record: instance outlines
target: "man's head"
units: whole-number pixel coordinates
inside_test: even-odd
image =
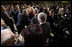
[[[17,3],[16,7],[17,11],[20,11],[20,7]]]
[[[3,6],[1,6],[1,11],[5,12],[6,10],[7,9]]]
[[[39,12],[37,19],[38,17],[38,22],[41,23],[42,23],[46,22],[47,18],[47,15],[45,13],[41,12],[40,14]]]
[[[12,5],[10,5],[10,9],[13,10],[14,8],[14,6]]]
[[[5,23],[3,19],[1,17],[1,26],[5,26]]]
[[[54,10],[52,8],[49,12],[49,16],[53,16],[54,14]]]

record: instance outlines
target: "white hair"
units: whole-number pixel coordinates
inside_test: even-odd
[[[39,13],[37,18],[39,18],[37,19],[42,21],[41,18],[42,17],[46,18],[45,19],[44,23],[45,21],[46,23],[47,17],[48,16],[44,13],[43,12]]]

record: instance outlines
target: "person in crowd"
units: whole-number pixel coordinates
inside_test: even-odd
[[[29,18],[28,20],[29,17],[28,16],[29,14],[26,8],[24,11],[24,14],[20,13],[18,16],[19,22],[17,27],[19,31],[19,35],[20,33],[21,32],[23,28],[26,28],[24,27],[30,24]]]
[[[35,14],[34,9],[33,7],[32,7],[31,6],[29,15],[30,21],[34,16],[34,12]]]
[[[36,12],[39,10],[36,10],[34,16],[31,20],[31,23],[34,24],[39,24],[37,18],[38,13]]]
[[[17,24],[18,21],[18,14],[19,14],[19,12],[21,12],[21,11],[19,11],[20,9],[19,9],[19,5],[17,4],[17,5],[15,5],[15,11],[14,12],[15,13],[14,20],[15,20],[15,24]],[[19,12],[18,12],[19,11]]]
[[[50,8],[50,4],[48,4],[47,6],[47,10],[49,13]]]
[[[16,43],[15,42],[15,41],[13,37],[14,37],[14,33],[9,29],[6,29],[2,31],[1,34],[1,46],[11,46]]]
[[[47,17],[47,21],[51,24],[51,28],[53,28],[54,20],[54,12],[52,8],[49,12],[49,15]]]
[[[28,8],[26,10],[27,14],[26,12],[28,20],[31,22],[31,20],[34,16],[34,8],[30,5],[28,5]]]
[[[24,46],[24,43],[23,42],[24,42],[24,40],[23,37],[20,34],[19,37],[17,36],[17,34],[16,35],[10,30],[10,28],[5,24],[4,20],[1,18],[1,46]],[[17,39],[17,37],[18,37],[18,41],[14,39]],[[17,42],[17,43],[16,42]],[[16,44],[15,43],[16,43]],[[23,44],[22,43],[23,43]],[[22,45],[21,45],[22,44]]]
[[[22,14],[20,10],[20,9],[19,5],[17,8],[18,14],[17,18],[18,20],[16,25],[18,30],[19,35],[21,31],[22,30],[21,25]]]
[[[4,28],[2,26],[6,25],[5,24],[4,20],[1,18],[1,29],[2,31]]]
[[[1,17],[1,31],[7,28],[8,28],[3,19]]]
[[[43,12],[43,7],[40,3],[39,8],[40,6],[39,11],[40,9],[39,13],[42,12]]]
[[[16,23],[16,19],[15,21],[16,18],[15,9],[12,3],[10,6],[10,8],[9,13],[12,18],[13,18],[14,22],[15,25]]]
[[[16,30],[15,29],[13,23],[12,17],[10,17],[10,16],[7,12],[6,8],[3,6],[1,6],[1,11],[2,9],[1,16],[1,17],[10,28],[14,34]]]
[[[14,37],[14,34],[10,29],[5,23],[5,22],[1,17],[1,46],[9,46],[15,43],[11,41],[10,42],[10,38]],[[8,41],[8,39],[9,39],[9,40]],[[15,40],[14,39],[14,41],[15,41]]]
[[[57,15],[59,10],[59,5],[57,5],[55,11],[56,16]]]
[[[37,24],[29,24],[31,25],[27,26],[28,27],[23,29],[24,34],[23,34],[25,42],[24,45],[27,46],[44,46],[45,41],[42,28]]]
[[[39,13],[37,19],[38,17],[38,20],[39,24],[43,31],[44,35],[45,43],[49,43],[45,41],[49,41],[50,34],[51,32],[50,23],[45,21],[47,20],[47,15],[46,14],[42,12],[43,13]]]
[[[59,9],[58,14],[63,15],[64,13],[64,9],[62,5],[61,5]]]
[[[66,19],[67,18],[71,17],[71,13],[69,9],[67,8],[63,15]]]

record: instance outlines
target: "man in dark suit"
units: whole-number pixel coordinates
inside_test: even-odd
[[[19,34],[25,26],[29,25],[30,21],[29,21],[27,16],[26,13],[22,14],[23,13],[19,12],[18,17],[17,27]]]
[[[17,13],[16,15],[15,10],[12,4],[10,7],[9,13],[10,15],[14,20],[15,25],[17,22]]]
[[[45,42],[49,39],[50,35],[50,25],[47,21],[46,23],[47,17],[48,16],[44,13],[39,13],[38,16],[38,20],[40,27],[41,25],[42,30],[43,30],[45,43],[47,43]]]
[[[7,12],[6,8],[3,6],[1,6],[1,11],[2,9],[1,13],[1,17],[10,28],[12,31],[13,33],[15,31],[12,19],[12,17],[10,17],[10,16]]]

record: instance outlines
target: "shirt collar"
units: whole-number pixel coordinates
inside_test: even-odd
[[[39,25],[41,25],[45,23],[47,22],[45,22],[41,23],[41,21]]]

